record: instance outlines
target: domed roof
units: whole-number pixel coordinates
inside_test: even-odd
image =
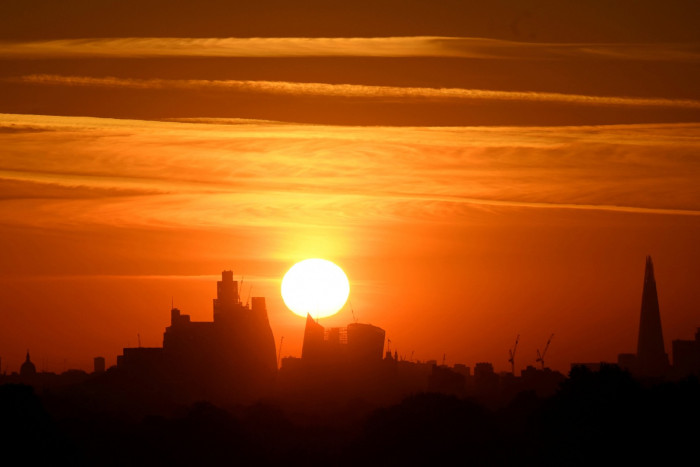
[[[20,376],[32,376],[36,374],[36,370],[35,365],[31,362],[30,358],[29,351],[27,351],[26,360],[21,366],[20,369]]]

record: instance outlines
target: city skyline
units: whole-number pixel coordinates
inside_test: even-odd
[[[214,367],[231,364],[211,360],[215,354],[236,360],[235,354],[276,356],[278,370],[282,361],[283,336],[276,347],[267,316],[265,297],[248,296],[247,302],[243,301],[242,281],[234,280],[233,271],[223,271],[218,282],[212,321],[192,321],[191,317],[172,304],[170,311],[170,325],[165,330],[161,346],[142,346],[139,333],[137,347],[126,346],[117,357],[115,367],[144,371],[142,365],[164,367],[160,371],[173,371],[171,359],[177,355],[177,367],[196,369],[205,361]],[[673,354],[666,353],[656,288],[652,258],[647,255],[644,275],[640,317],[638,321],[637,353],[620,352],[616,361],[569,362],[569,366],[586,365],[595,368],[605,364],[616,365],[641,377],[662,377],[679,378],[696,366],[698,334],[700,327],[696,328],[696,341],[680,338],[672,339]],[[487,365],[493,370],[493,362],[454,362],[445,366],[446,354],[441,362],[434,358],[422,361],[413,358],[414,352],[408,357],[399,354],[395,346],[392,355],[391,340],[385,338],[385,330],[369,324],[359,323],[353,312],[353,323],[347,327],[358,326],[362,329],[377,329],[369,334],[381,332],[381,346],[372,344],[373,352],[380,356],[386,351],[386,359],[422,364],[436,364],[448,368],[464,368],[468,377],[472,366]],[[515,358],[520,335],[516,336],[516,343],[509,351],[511,371],[497,371],[501,375],[511,374],[517,377],[533,370],[537,364],[543,370],[551,370],[545,363],[544,359],[554,334],[552,334],[543,347],[537,349],[537,356],[534,363],[525,358],[525,364],[517,365],[521,357]],[[328,341],[329,335],[324,336],[322,325],[309,314],[306,318],[302,349],[290,355],[285,355],[284,360],[303,357],[310,349],[319,349],[318,339]],[[77,369],[64,366],[63,371],[53,372],[44,368],[37,371],[28,349],[20,371],[7,372],[7,365],[1,374],[24,374],[28,365],[33,373],[63,373]],[[105,371],[105,359],[101,355],[93,358],[93,368],[96,373]],[[261,311],[264,317],[264,323],[254,324],[247,318],[241,319],[246,314],[258,315]],[[347,328],[331,327],[331,341]],[[680,366],[675,371],[677,350],[682,352]],[[254,365],[264,369],[263,361],[266,357],[261,357],[260,362]],[[222,376],[216,386],[221,386],[226,379]],[[334,365],[335,356],[325,364]],[[197,379],[208,380],[201,374]],[[220,338],[226,334],[227,343]],[[227,332],[223,326],[232,326]],[[262,329],[263,335],[255,337]],[[231,321],[233,316],[238,316],[235,321]],[[320,351],[313,350],[314,356]],[[215,371],[222,375],[227,372]]]
[[[232,268],[245,296],[264,296],[276,347],[284,336],[282,356],[300,356],[305,320],[286,309],[280,293],[281,278],[294,263],[307,258],[327,258],[342,267],[350,281],[350,304],[320,324],[334,328],[357,320],[383,328],[401,357],[457,363],[492,362],[497,371],[509,371],[508,351],[520,334],[516,366],[532,364],[553,333],[546,365],[566,373],[570,362],[611,361],[636,348],[645,256],[653,257],[666,354],[674,339],[690,339],[699,325],[700,293],[700,64],[697,2],[605,1],[421,2],[398,6],[393,0],[345,3],[308,0],[288,5],[276,0],[239,4],[218,0],[196,7],[157,0],[146,5],[131,0],[98,3],[7,0],[0,5],[0,327],[1,364],[17,371],[29,348],[37,370],[91,369],[93,356],[103,355],[110,366],[124,347],[161,345],[172,304],[197,321],[208,320],[217,272]]]

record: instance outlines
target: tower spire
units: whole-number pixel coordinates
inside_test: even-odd
[[[639,329],[637,352],[637,361],[640,374],[647,376],[663,376],[668,368],[668,357],[665,351],[660,316],[659,306],[653,264],[651,256],[647,256],[646,261]]]

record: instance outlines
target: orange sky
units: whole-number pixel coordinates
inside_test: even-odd
[[[340,17],[370,14],[362,1],[351,12],[329,9],[326,23],[305,22],[306,3],[296,4],[297,31],[266,17],[282,4],[250,7],[226,28],[211,11],[225,7],[217,1],[196,14],[176,7],[161,19],[157,10],[142,12],[154,26],[74,1],[62,12],[66,24],[47,26],[52,2],[37,2],[32,14],[21,3],[8,1],[0,18],[0,239],[0,355],[3,369],[16,372],[28,347],[39,369],[90,368],[93,356],[104,355],[110,365],[125,345],[160,346],[171,300],[196,320],[210,320],[216,278],[224,268],[244,277],[243,294],[267,296],[270,320],[277,343],[284,336],[282,355],[300,355],[304,320],[286,309],[278,292],[283,273],[296,261],[312,256],[335,260],[350,276],[352,306],[360,321],[382,326],[401,356],[458,363],[493,362],[497,370],[508,369],[508,349],[520,333],[517,367],[534,364],[536,350],[554,333],[547,364],[566,372],[571,361],[614,361],[618,353],[635,351],[645,255],[654,257],[665,340],[691,337],[700,322],[700,248],[700,38],[696,29],[699,7],[687,1],[657,12],[651,2],[634,3],[646,14],[628,17],[615,9],[597,19],[587,7],[576,15],[563,8],[537,9],[529,2],[512,2],[509,8],[442,6],[426,16],[418,1],[392,20],[381,1],[371,21],[351,25]],[[348,307],[321,325],[345,325],[353,320]],[[234,28],[248,14],[249,29]],[[653,33],[648,28],[654,12],[658,22]]]

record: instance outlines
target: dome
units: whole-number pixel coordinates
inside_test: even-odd
[[[21,365],[20,372],[20,376],[32,376],[36,374],[36,370],[35,365],[31,362],[29,352],[27,352],[26,359],[26,361]]]

